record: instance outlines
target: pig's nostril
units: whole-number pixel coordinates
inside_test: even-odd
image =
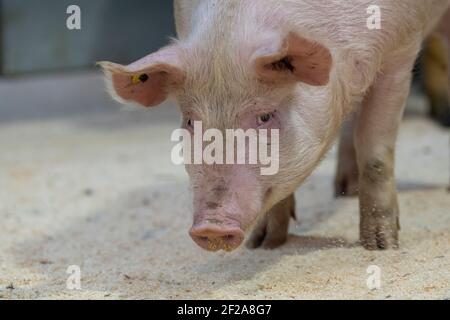
[[[214,225],[207,225],[205,226],[193,227],[190,232],[190,235],[195,242],[201,247],[209,251],[216,251],[220,250],[231,251],[237,248],[241,244],[244,239],[244,232],[240,228],[236,228],[228,229],[230,228],[223,229]]]
[[[234,239],[234,235],[228,234],[230,235],[226,235],[222,237],[223,240],[228,242],[233,240]]]

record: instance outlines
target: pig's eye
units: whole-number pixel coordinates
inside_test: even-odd
[[[259,115],[258,121],[258,125],[262,125],[266,124],[271,121],[274,115],[272,114],[274,113],[266,113],[268,114],[264,114],[260,116]]]

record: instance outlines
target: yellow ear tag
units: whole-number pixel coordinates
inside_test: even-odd
[[[139,75],[135,75],[133,76],[132,77],[132,84],[136,85],[136,84],[140,83]]]
[[[136,75],[132,76],[132,84],[136,85],[137,84],[146,82],[149,78],[150,77],[146,74],[142,74],[140,75]]]

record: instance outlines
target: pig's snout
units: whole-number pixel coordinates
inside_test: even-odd
[[[208,223],[210,222],[192,226],[189,233],[192,239],[202,248],[209,251],[217,251],[221,250],[228,251],[232,251],[240,246],[243,241],[245,237],[244,231],[239,227],[227,226],[223,226],[218,223]]]

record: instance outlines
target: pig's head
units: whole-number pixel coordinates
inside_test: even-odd
[[[271,207],[291,194],[311,172],[325,152],[335,134],[341,114],[340,107],[334,105],[333,86],[333,59],[330,50],[325,46],[293,32],[280,32],[256,33],[251,37],[237,34],[220,37],[212,35],[203,37],[193,36],[173,44],[130,65],[124,66],[107,62],[101,64],[105,70],[112,94],[121,102],[134,103],[147,107],[154,107],[171,96],[177,103],[183,116],[182,127],[193,133],[194,121],[202,121],[203,130],[214,128],[222,132],[228,129],[279,129],[279,169],[274,175],[261,175],[261,165],[237,164],[196,164],[187,166],[194,194],[194,222],[190,235],[199,246],[210,251],[224,250],[230,251],[236,248],[243,242],[245,235]]]

